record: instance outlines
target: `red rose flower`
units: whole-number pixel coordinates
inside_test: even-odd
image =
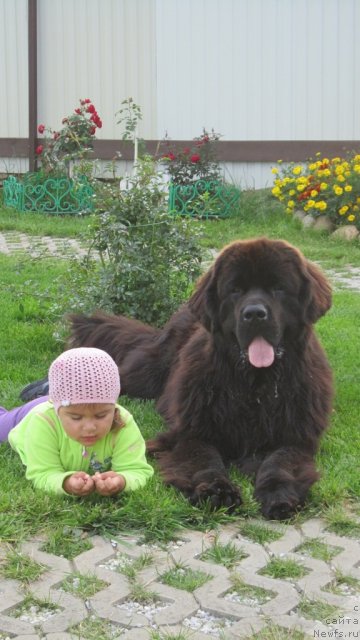
[[[92,135],[94,135],[96,131],[96,126],[92,126],[89,130],[89,134]]]
[[[40,156],[43,151],[43,145],[38,145],[35,150],[35,153]]]
[[[198,163],[200,160],[201,159],[199,154],[194,154],[190,157],[190,161],[193,163]]]
[[[90,120],[94,123],[96,127],[101,128],[102,126],[102,122],[97,112],[95,111],[90,118]]]
[[[78,109],[75,109],[75,113],[79,115],[81,115],[82,112],[80,108],[76,108]]]
[[[187,147],[183,149],[183,153],[186,155],[188,155],[190,153],[190,149],[191,148]]]
[[[95,114],[96,112],[95,106],[93,104],[89,104],[89,105],[86,110],[89,113]]]
[[[41,134],[43,134],[45,130],[45,125],[41,124],[39,124],[38,127],[38,132]]]
[[[175,160],[175,156],[172,152],[168,152],[170,153],[165,154],[162,156],[164,159],[168,159],[172,161]]]

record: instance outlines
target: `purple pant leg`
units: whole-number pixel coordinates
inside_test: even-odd
[[[27,414],[31,409],[39,404],[44,402],[48,400],[48,396],[42,396],[31,401],[19,407],[14,408],[9,411],[2,407],[0,407],[0,442],[6,441],[8,434],[12,428],[16,426]]]

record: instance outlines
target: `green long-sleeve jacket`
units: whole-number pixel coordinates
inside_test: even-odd
[[[8,439],[11,446],[19,455],[26,468],[26,478],[33,482],[35,488],[51,493],[66,494],[62,487],[64,478],[80,470],[91,474],[111,470],[123,475],[126,481],[125,491],[132,491],[143,486],[153,474],[153,469],[147,462],[145,456],[145,442],[135,421],[131,414],[121,406],[117,405],[124,424],[118,431],[113,431],[90,447],[86,447],[69,437],[64,430],[51,402],[44,402],[33,408],[9,434]]]

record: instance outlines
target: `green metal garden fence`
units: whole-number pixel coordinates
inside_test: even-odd
[[[217,217],[224,218],[229,216],[234,208],[238,205],[241,193],[239,189],[233,185],[228,184],[215,180],[199,180],[186,185],[171,183],[169,187],[169,212],[172,213],[194,217],[207,218]]]
[[[79,177],[75,179],[71,179],[66,177],[52,177],[44,178],[35,173],[28,173],[21,180],[12,175],[6,179],[3,184],[4,194],[4,204],[8,206],[24,212],[29,211],[41,211],[56,214],[66,213],[73,214],[83,212],[89,212],[93,210],[94,202],[94,191],[86,177]]]

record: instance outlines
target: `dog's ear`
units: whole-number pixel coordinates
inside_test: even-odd
[[[306,322],[314,323],[330,309],[332,302],[332,296],[331,287],[323,272],[313,263],[306,260],[304,270],[306,282],[305,289],[305,300],[306,306],[304,311],[305,311]]]
[[[195,290],[188,302],[188,306],[198,321],[199,320],[208,331],[212,332],[216,331],[218,324],[218,314],[219,302],[217,292],[216,280],[214,277],[214,267],[211,267],[198,281]]]

